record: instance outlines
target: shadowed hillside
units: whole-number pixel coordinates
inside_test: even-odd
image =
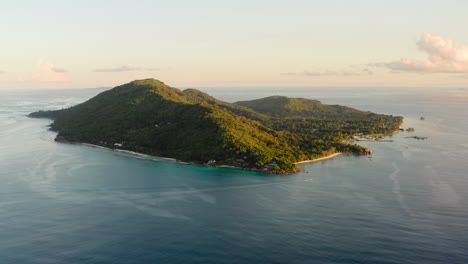
[[[313,100],[272,97],[232,104],[221,101],[195,89],[180,90],[166,85],[158,80],[146,79],[125,84],[104,92],[83,103],[67,109],[52,111],[41,111],[29,114],[33,117],[44,117],[54,119],[50,129],[58,132],[56,141],[94,144],[106,147],[123,149],[203,164],[216,165],[231,165],[269,172],[285,173],[294,172],[296,168],[293,162],[315,158],[338,152],[363,153],[363,147],[341,143],[351,134],[338,129],[338,135],[332,131],[337,126],[330,126],[330,133],[311,133],[306,127],[321,123],[305,118],[313,115],[315,119],[325,118],[333,124],[341,124],[343,120],[350,119],[370,120],[374,117],[381,117],[378,122],[381,128],[401,122],[401,118],[364,112],[341,106],[328,106]],[[298,124],[306,125],[304,130]],[[299,119],[292,117],[304,117]]]

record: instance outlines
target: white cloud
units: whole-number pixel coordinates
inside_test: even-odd
[[[371,64],[374,66],[383,66],[398,71],[402,71],[426,73],[468,73],[468,47],[466,46],[455,47],[452,40],[448,40],[441,37],[432,35],[429,33],[424,33],[417,44],[421,50],[428,54],[428,60],[418,60],[406,58],[401,59],[401,60],[388,63],[381,63]]]
[[[67,81],[66,75],[62,74],[66,71],[55,71],[58,69],[63,70],[65,70],[61,68],[57,68],[50,62],[46,61],[42,59],[39,59],[37,65],[36,64],[37,70],[38,72],[34,73],[31,77],[31,81],[32,80],[36,82],[63,82]]]

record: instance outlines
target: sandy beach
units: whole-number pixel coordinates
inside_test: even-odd
[[[150,160],[174,162],[188,164],[201,165],[196,163],[179,161],[179,160],[171,158],[154,156],[141,153],[133,151],[121,149],[113,149],[97,145],[86,143],[80,143],[80,144],[91,147],[105,149],[132,155],[133,156],[137,158],[141,158]],[[311,160],[305,160],[296,162],[293,164],[300,164],[319,161],[323,160],[330,159],[344,153],[339,152],[331,154],[325,157],[320,158]],[[233,166],[227,165],[217,165],[219,166],[214,166],[212,167],[223,168],[236,168],[241,169],[241,168]]]
[[[314,162],[323,160],[332,158],[336,156],[343,154],[341,153],[336,153],[332,154],[328,156],[324,157],[311,160],[307,160],[298,162],[293,163],[295,164],[300,164]]]
[[[127,150],[121,149],[114,149],[101,146],[87,143],[79,143],[79,144],[91,147],[99,148],[113,151],[132,156],[136,158],[156,161],[160,161],[171,162],[190,165],[196,165],[204,167],[225,168],[242,169],[252,171],[256,171],[263,172],[259,169],[247,168],[242,168],[230,165],[224,165],[208,166],[201,164],[190,162],[186,162],[180,161],[176,159],[171,158],[154,156]],[[341,153],[335,153],[328,156],[311,160],[307,160],[294,163],[295,165],[306,163],[314,162],[332,158],[336,156],[343,154]]]
[[[110,148],[92,144],[86,143],[79,143],[79,144],[87,146],[92,147],[109,150],[113,151],[118,152],[132,156],[136,158],[144,159],[148,160],[161,161],[174,162],[181,163],[185,163],[190,164],[188,163],[179,161],[173,158],[162,157],[150,155],[142,153],[127,150],[114,148],[116,149],[114,149]]]

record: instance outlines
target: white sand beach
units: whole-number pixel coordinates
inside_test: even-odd
[[[335,153],[333,154],[332,154],[328,156],[320,158],[309,160],[301,161],[299,162],[295,162],[295,164],[300,164],[314,162],[323,160],[332,158],[342,154],[343,153]]]

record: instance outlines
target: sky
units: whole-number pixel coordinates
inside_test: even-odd
[[[188,1],[176,0],[164,1],[152,0],[114,1],[106,0],[16,1],[2,0],[0,11],[0,89],[35,88],[78,88],[111,87],[137,79],[155,78],[175,87],[435,87],[468,88],[468,19],[466,14],[468,1],[462,0],[391,0],[347,0],[269,1],[258,0],[216,1],[206,0]]]

